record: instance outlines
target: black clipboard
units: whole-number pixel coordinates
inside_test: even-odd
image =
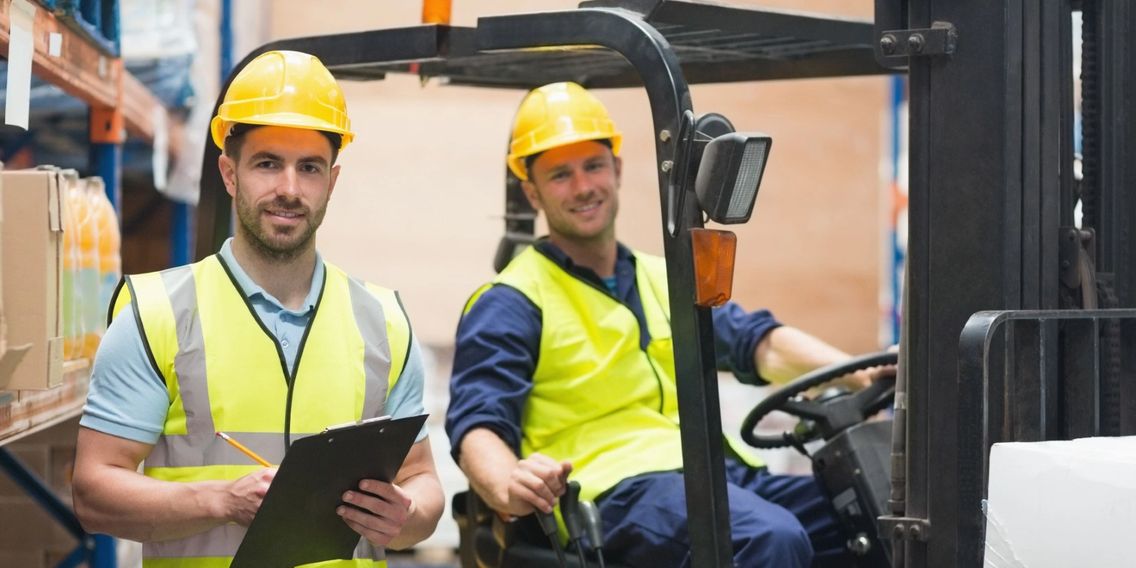
[[[427,418],[424,414],[398,419],[383,417],[327,429],[323,433],[296,440],[286,454],[229,568],[292,568],[298,565],[336,559],[351,559],[360,538],[336,512],[345,491],[358,488],[358,483],[365,478],[392,482]]]

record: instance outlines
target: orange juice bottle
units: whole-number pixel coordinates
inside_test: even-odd
[[[63,249],[62,306],[64,345],[64,359],[69,360],[80,357],[83,332],[83,322],[78,293],[79,249],[79,226],[80,210],[82,205],[78,174],[75,170],[64,170],[62,174],[64,185],[62,189],[63,200]]]
[[[98,306],[99,316],[98,328],[105,330],[106,321],[105,317],[110,307],[110,301],[121,277],[121,235],[118,218],[113,205],[107,197],[103,181],[99,178],[91,178],[90,182],[99,196],[97,221],[98,231],[98,269],[100,281]]]
[[[82,187],[81,198],[82,206],[78,232],[80,245],[79,258],[79,293],[84,331],[81,352],[82,357],[93,358],[102,334],[103,319],[100,314],[99,303],[99,231],[98,220],[100,195],[94,192],[98,190],[88,178],[80,181]]]

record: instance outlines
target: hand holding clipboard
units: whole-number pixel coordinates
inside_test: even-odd
[[[420,415],[401,419],[380,418],[330,429],[294,442],[285,457],[232,563],[230,568],[291,568],[298,565],[339,558],[351,558],[360,537],[336,511],[343,505],[342,497],[348,490],[358,494],[359,481],[366,479],[393,481],[427,416]]]

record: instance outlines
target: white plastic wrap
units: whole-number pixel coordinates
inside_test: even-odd
[[[986,528],[985,568],[1066,568],[1076,566],[1100,568],[1136,566],[1136,554],[1131,546],[1136,530],[1136,437],[1088,438],[1070,441],[996,443],[991,450],[988,499],[985,505],[987,519]]]

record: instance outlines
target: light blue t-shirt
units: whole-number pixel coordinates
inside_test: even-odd
[[[94,361],[88,396],[80,424],[97,431],[148,444],[155,444],[163,429],[170,403],[167,389],[163,380],[150,365],[136,320],[132,317],[117,317],[104,334]],[[319,296],[325,270],[322,260],[318,253],[310,291],[300,310],[290,310],[253,281],[236,261],[232,253],[230,238],[223,244],[219,253],[265,326],[275,337],[283,352],[290,370],[294,365],[299,344]],[[406,365],[386,401],[384,413],[396,418],[423,414],[424,368],[418,343],[413,340]],[[427,432],[424,426],[416,441],[424,440]]]

